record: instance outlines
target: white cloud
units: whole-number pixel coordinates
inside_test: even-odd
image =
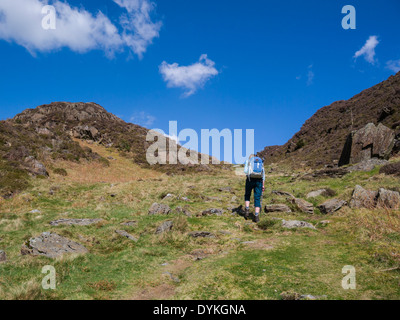
[[[153,116],[143,111],[139,112],[137,112],[132,115],[129,120],[130,122],[141,126],[148,127],[152,125],[155,121],[157,119]]]
[[[377,36],[370,36],[369,38],[361,49],[355,53],[354,58],[356,59],[361,56],[364,56],[364,59],[371,64],[375,64],[375,50],[376,46],[380,43]]]
[[[150,14],[154,8],[154,4],[148,0],[112,0],[127,11],[120,17],[122,31],[120,32],[117,26],[112,23],[109,18],[100,11],[95,14],[86,11],[83,7],[77,8],[70,6],[67,2],[40,0],[0,0],[0,39],[16,43],[24,47],[33,55],[37,52],[49,52],[66,47],[75,52],[84,53],[93,50],[103,50],[108,56],[112,56],[115,52],[121,51],[125,48],[129,48],[141,58],[146,49],[159,34],[161,22],[154,23],[151,21]],[[57,11],[56,30],[43,30],[42,25],[42,20],[45,16],[42,12],[42,8],[48,4],[53,5]]]
[[[400,71],[400,59],[398,60],[391,60],[386,63],[386,68],[391,70],[396,73]]]
[[[215,63],[209,59],[206,54],[202,54],[198,62],[188,66],[181,66],[177,63],[169,64],[165,61],[159,66],[159,70],[162,75],[165,82],[167,82],[167,86],[171,88],[182,88],[186,90],[183,96],[187,97],[193,94],[200,88],[204,86],[204,84],[214,76],[218,75],[219,73],[215,67]]]

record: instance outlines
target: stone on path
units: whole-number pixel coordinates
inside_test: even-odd
[[[289,229],[300,228],[305,228],[316,229],[312,224],[307,222],[295,220],[285,221],[287,220],[282,220],[282,227]]]

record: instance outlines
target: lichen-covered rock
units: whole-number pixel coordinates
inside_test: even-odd
[[[297,206],[299,210],[305,213],[312,214],[314,213],[314,208],[313,204],[310,203],[302,199],[296,198],[291,201]]]
[[[289,229],[300,228],[305,228],[316,229],[312,224],[304,221],[292,220],[288,221],[284,220],[282,220],[282,227],[285,228]]]
[[[115,232],[121,236],[126,238],[132,241],[136,242],[139,240],[127,232],[123,230],[116,230]]]
[[[340,209],[347,204],[347,202],[343,200],[337,199],[331,199],[324,202],[324,203],[318,206],[318,209],[322,212],[320,213],[327,214],[332,213],[339,210]]]
[[[377,202],[377,207],[380,208],[398,210],[400,207],[400,196],[399,192],[383,189],[385,188],[380,188],[378,192]]]
[[[77,254],[84,254],[89,251],[82,245],[69,239],[62,237],[57,234],[48,232],[43,232],[39,237],[32,238],[23,245],[21,249],[21,255],[45,256],[51,258],[57,258],[63,255],[68,253]]]
[[[216,236],[213,233],[205,231],[193,231],[195,232],[190,232],[188,235],[194,238],[213,238]]]
[[[315,198],[321,195],[325,192],[326,192],[326,189],[321,189],[319,190],[313,191],[307,194],[306,198],[308,199],[311,198]]]
[[[170,213],[171,211],[170,207],[169,206],[165,204],[153,203],[153,204],[150,208],[148,214],[151,215],[158,215],[156,214],[166,215]]]
[[[352,196],[349,206],[352,208],[366,208],[370,209],[375,208],[376,204],[376,197],[377,199],[378,192],[372,191],[367,190],[358,185],[357,185],[354,190]]]

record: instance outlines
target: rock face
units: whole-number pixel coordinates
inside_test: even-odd
[[[327,214],[332,213],[339,210],[340,209],[347,204],[347,202],[339,199],[331,199],[318,206],[318,209],[322,212],[320,213]]]
[[[285,221],[287,220],[282,220],[282,227],[289,229],[300,228],[305,228],[316,229],[313,225],[307,222],[295,220]]]
[[[378,192],[377,203],[377,207],[380,208],[398,210],[400,207],[400,196],[399,192],[392,191],[383,189],[384,188],[380,188]]]
[[[214,208],[210,209],[209,209],[202,212],[202,216],[207,216],[211,215],[222,216],[223,214],[223,210]]]
[[[170,207],[167,205],[163,204],[153,203],[153,204],[150,208],[148,214],[151,215],[155,215],[159,214],[166,215],[170,213],[171,211]]]
[[[369,123],[363,128],[349,135],[346,142],[339,162],[339,167],[348,164],[354,164],[374,158],[385,159],[389,158],[395,143],[395,136],[394,131],[380,123],[377,127],[373,123]]]
[[[298,209],[305,213],[312,214],[314,213],[314,208],[313,204],[310,203],[302,199],[296,198],[291,201],[298,207]]]
[[[6,253],[4,251],[0,250],[0,263],[8,261],[7,260]]]
[[[84,254],[89,251],[82,245],[71,240],[58,235],[54,233],[44,232],[39,236],[35,238],[31,238],[27,243],[22,246],[21,251],[21,255],[45,256],[51,258],[56,258],[68,253],[79,254]]]
[[[357,185],[354,190],[352,196],[352,198],[349,205],[351,208],[366,208],[370,209],[374,208],[376,204],[376,200],[378,193],[374,191],[370,191],[365,189],[358,185]]]
[[[284,204],[273,204],[271,205],[266,205],[265,207],[265,211],[266,213],[275,212],[282,212],[289,213],[293,211],[286,205]]]
[[[156,234],[160,234],[171,231],[173,227],[173,221],[165,221],[158,227],[155,233]]]
[[[57,220],[50,222],[50,225],[55,226],[63,225],[67,225],[72,226],[70,225],[86,226],[98,223],[104,221],[101,219],[60,219],[58,220]]]
[[[127,232],[123,230],[116,230],[115,232],[121,236],[126,238],[132,241],[136,242],[139,240],[137,239]]]

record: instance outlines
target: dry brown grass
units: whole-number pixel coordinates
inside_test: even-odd
[[[120,155],[117,151],[109,149],[95,143],[91,144],[80,140],[75,140],[82,148],[87,147],[91,148],[93,152],[95,152],[105,158],[111,157],[116,160],[109,160],[110,166],[106,167],[100,162],[82,160],[81,163],[78,163],[61,160],[51,163],[52,167],[62,168],[66,170],[69,176],[65,177],[59,175],[55,175],[51,178],[56,182],[69,181],[67,182],[90,183],[97,183],[101,182],[112,183],[121,183],[133,181],[141,179],[152,179],[160,177],[162,174],[153,170],[144,169],[133,163],[131,159],[126,158]]]

